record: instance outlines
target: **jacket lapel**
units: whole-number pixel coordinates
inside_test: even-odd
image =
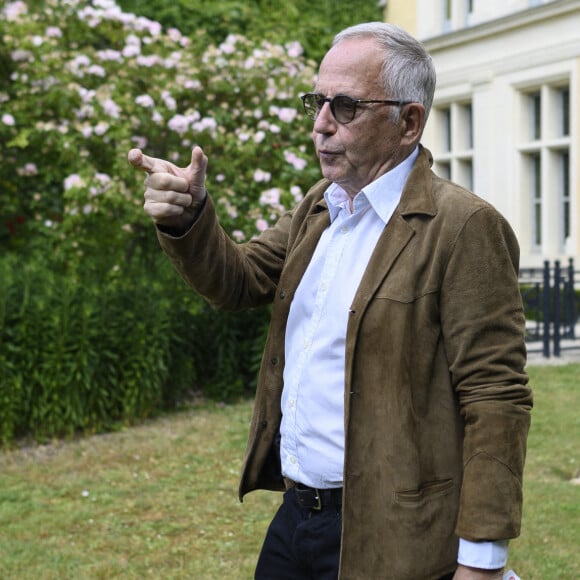
[[[288,254],[284,270],[283,285],[292,295],[300,282],[307,267],[310,262],[317,245],[323,232],[330,224],[330,218],[328,209],[325,201],[321,199],[313,208],[313,210],[304,221],[295,241]]]
[[[432,162],[432,156],[428,150],[420,146],[420,152],[403,190],[400,202],[393,215],[380,237],[366,269],[354,299],[352,309],[358,312],[362,312],[389,272],[399,255],[415,234],[414,230],[408,218],[413,215],[420,214],[433,217],[437,212],[432,190],[432,175],[430,169]]]

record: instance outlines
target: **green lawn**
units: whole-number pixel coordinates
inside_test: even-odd
[[[535,399],[535,405],[532,417],[532,426],[528,442],[528,453],[524,485],[524,515],[521,537],[512,542],[510,563],[523,580],[580,580],[580,365],[533,367],[529,368]]]
[[[24,580],[136,578],[250,580],[262,538],[279,499],[278,494],[259,491],[249,495],[241,505],[237,499],[237,481],[251,410],[249,401],[229,406],[206,404],[117,433],[0,453],[0,578]],[[536,400],[529,446],[522,536],[512,543],[509,565],[525,580],[574,580],[580,577],[580,487],[571,481],[580,476],[578,449],[580,387],[578,383],[580,365],[530,367]]]

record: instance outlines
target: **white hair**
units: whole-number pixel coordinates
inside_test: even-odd
[[[433,100],[436,82],[436,74],[434,65],[431,57],[421,43],[403,29],[393,24],[382,22],[370,22],[351,26],[338,33],[334,38],[332,45],[333,47],[345,40],[355,38],[373,38],[384,51],[383,62],[380,81],[384,87],[389,98],[420,103],[425,107],[425,122],[429,114]]]

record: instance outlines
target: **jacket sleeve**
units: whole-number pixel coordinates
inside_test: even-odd
[[[258,238],[242,244],[234,243],[220,226],[213,202],[208,195],[204,206],[191,229],[182,236],[174,237],[157,230],[157,235],[161,246],[177,271],[190,286],[204,297],[213,307],[228,310],[236,310],[260,306],[271,302],[274,294],[285,259],[291,217],[290,213],[283,215],[275,225],[261,234]]]
[[[518,282],[519,248],[513,231],[503,217],[491,207],[484,206],[473,213],[466,221],[455,239],[445,271],[440,307],[445,345],[451,373],[465,427],[463,450],[463,478],[456,535],[474,541],[510,539],[519,535],[522,505],[522,479],[532,404],[532,395],[526,372],[525,322]]]

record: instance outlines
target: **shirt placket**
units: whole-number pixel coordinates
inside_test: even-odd
[[[303,375],[312,355],[312,349],[316,334],[319,329],[324,312],[330,287],[336,276],[344,249],[352,229],[350,216],[344,209],[335,220],[332,225],[328,244],[325,252],[324,263],[316,293],[312,315],[308,323],[304,338],[303,347],[300,353],[288,403],[291,414],[293,427],[292,431],[293,435],[292,439],[289,443],[288,448],[291,454],[289,458],[290,463],[296,470],[295,477],[299,480],[302,463],[298,446],[297,435],[301,430],[299,419],[302,413],[307,411],[304,407],[307,403],[307,397],[300,396]]]

